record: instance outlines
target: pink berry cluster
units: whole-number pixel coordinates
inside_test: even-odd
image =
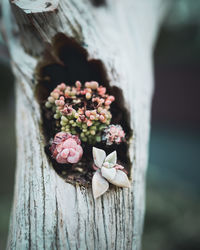
[[[78,136],[72,135],[68,133],[62,132],[60,132],[55,135],[55,136],[52,144],[50,148],[51,154],[52,152],[52,156],[58,163],[67,164],[71,164],[79,162],[83,154],[83,150],[80,144],[81,144],[80,140],[79,140]]]
[[[113,124],[109,126],[104,130],[104,135],[103,137],[106,142],[107,145],[112,145],[114,143],[119,144],[123,141],[125,137],[125,133],[121,126],[119,125],[113,125]]]
[[[112,116],[110,110],[110,106],[115,99],[114,96],[110,95],[106,93],[106,88],[99,85],[97,81],[86,82],[83,86],[80,81],[76,81],[75,86],[69,86],[64,83],[59,84],[51,93],[45,105],[47,108],[51,108],[54,113],[54,118],[60,121],[61,130],[73,134],[78,134],[83,142],[88,142],[92,144],[101,141],[102,132],[110,123]]]

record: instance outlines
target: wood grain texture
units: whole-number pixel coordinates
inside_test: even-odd
[[[15,190],[8,243],[8,249],[110,249],[128,249],[140,250],[145,206],[145,178],[148,156],[148,147],[150,120],[151,101],[153,90],[152,55],[153,48],[158,28],[167,7],[166,1],[158,0],[149,1],[145,0],[125,0],[121,1],[107,0],[105,5],[97,8],[88,0],[48,1],[52,5],[46,4],[42,1],[12,1],[11,9],[6,0],[3,0],[2,5],[4,26],[6,26],[7,40],[13,68],[16,78],[16,120],[17,142],[17,164]],[[87,50],[89,59],[98,59],[103,62],[111,85],[121,87],[126,101],[126,106],[131,115],[131,126],[134,132],[129,152],[132,163],[132,185],[129,190],[117,188],[109,191],[99,199],[94,200],[92,195],[91,188],[86,189],[66,183],[54,170],[44,151],[44,139],[41,130],[41,117],[39,105],[34,95],[35,85],[33,78],[38,59],[47,43],[51,43],[52,39],[59,31],[73,38]]]

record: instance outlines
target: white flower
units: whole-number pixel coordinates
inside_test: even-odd
[[[128,188],[130,187],[130,183],[127,176],[125,172],[122,171],[123,167],[119,165],[117,165],[117,156],[116,151],[115,151],[111,153],[107,156],[104,150],[93,147],[93,156],[95,165],[98,169],[94,175],[92,181],[92,186],[94,198],[97,198],[102,195],[108,190],[109,186],[109,182],[117,186],[122,187]]]

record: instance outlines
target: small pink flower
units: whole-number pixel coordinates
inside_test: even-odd
[[[71,135],[70,133],[60,132],[55,135],[54,140],[50,148],[52,155],[52,156],[58,163],[67,164],[71,163],[71,164],[79,162],[83,154],[83,150],[80,144],[81,143],[79,138],[77,137],[79,136]]]

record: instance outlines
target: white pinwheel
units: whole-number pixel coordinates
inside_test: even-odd
[[[97,198],[102,195],[108,190],[109,186],[109,182],[115,185],[121,187],[128,188],[130,187],[130,183],[126,174],[124,171],[121,170],[125,167],[121,167],[123,166],[117,164],[117,155],[116,151],[114,151],[107,156],[104,150],[94,147],[93,148],[93,157],[95,166],[97,170],[94,175],[92,181],[92,187],[94,198]]]

